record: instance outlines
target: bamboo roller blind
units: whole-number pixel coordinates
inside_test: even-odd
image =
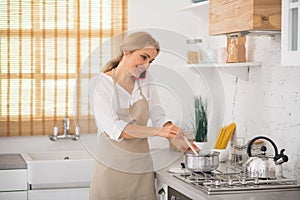
[[[54,125],[59,126],[59,132],[63,132],[63,115],[71,116],[80,116],[83,132],[89,132],[94,131],[94,121],[89,108],[88,103],[86,89],[77,78],[81,70],[82,64],[93,50],[101,44],[104,39],[109,38],[116,34],[123,32],[127,29],[127,0],[112,0],[1,0],[0,5],[0,105],[0,136],[48,135],[52,134]],[[91,77],[92,71],[88,70],[81,78],[87,80]],[[102,55],[100,49],[99,54],[100,60]],[[92,62],[88,61],[88,65],[92,65]],[[76,99],[74,99],[74,93],[76,93]]]

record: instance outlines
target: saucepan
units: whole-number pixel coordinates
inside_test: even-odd
[[[205,172],[209,172],[217,169],[219,165],[219,154],[221,153],[214,151],[200,151],[197,155],[193,152],[187,151],[189,152],[185,152],[185,166],[188,170],[196,172],[201,172],[199,171]]]

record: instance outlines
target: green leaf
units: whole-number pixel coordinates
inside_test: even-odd
[[[196,96],[195,99],[195,116],[196,130],[196,134],[195,138],[196,142],[207,142],[207,112],[206,114],[207,103],[202,101],[202,100],[201,96]]]

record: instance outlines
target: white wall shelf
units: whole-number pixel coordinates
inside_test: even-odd
[[[239,63],[203,63],[195,64],[191,64],[181,65],[184,66],[192,67],[203,68],[212,68],[210,67],[224,68],[241,67],[253,67],[262,65],[262,62],[241,62]]]
[[[241,79],[248,81],[249,79],[249,72],[251,67],[260,67],[262,64],[262,62],[244,62],[242,63],[210,63],[190,64],[186,64],[178,65],[178,67],[185,67],[197,70],[206,70],[215,69],[225,71],[225,72],[238,77]]]
[[[189,64],[184,64],[177,66],[180,67],[191,68],[192,70],[197,71],[204,72],[207,74],[211,73],[215,70],[223,71],[229,74],[236,76],[241,79],[244,80],[248,81],[249,80],[249,76],[250,68],[253,67],[260,67],[262,64],[262,62],[245,62],[241,63],[211,63]],[[195,16],[202,19],[203,17],[208,19],[209,4],[209,0],[200,2],[196,3],[193,3],[188,6],[181,9],[178,11],[182,11],[191,13]]]

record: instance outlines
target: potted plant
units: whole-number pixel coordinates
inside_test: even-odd
[[[198,142],[207,142],[208,123],[207,116],[207,101],[204,102],[201,97],[200,94],[199,96],[195,96],[194,100],[195,104],[195,128],[196,126],[195,132],[196,130],[195,137],[195,141]]]

